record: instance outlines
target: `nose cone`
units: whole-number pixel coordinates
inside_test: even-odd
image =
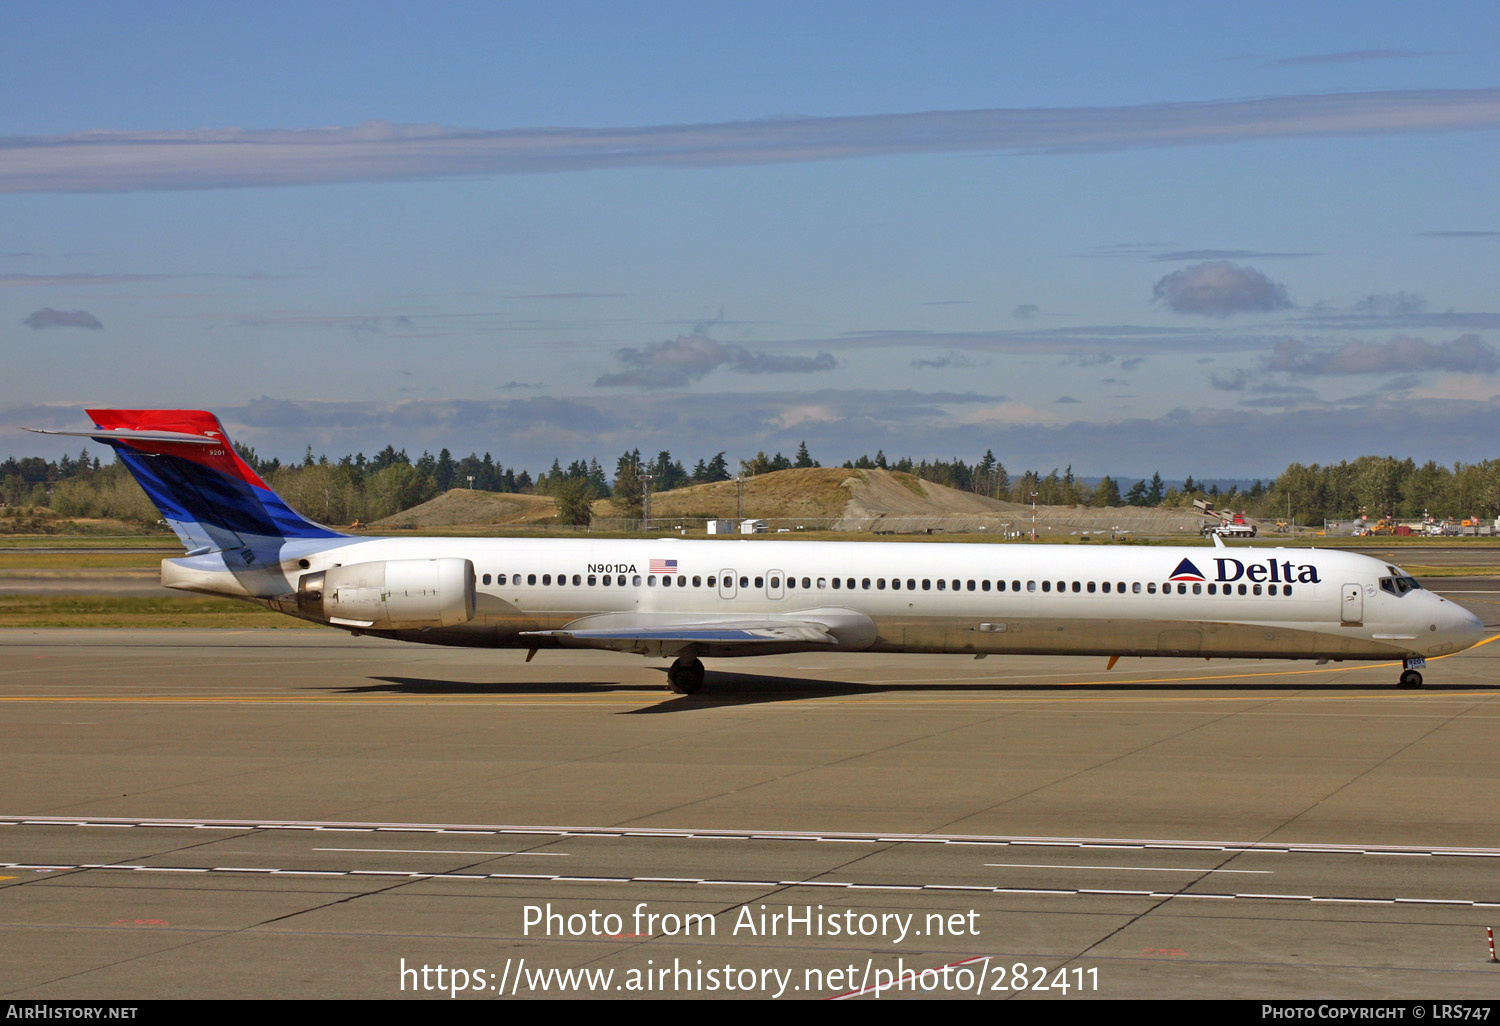
[[[1482,621],[1468,610],[1451,601],[1439,598],[1439,604],[1434,613],[1432,639],[1437,644],[1447,643],[1454,652],[1476,645],[1484,636],[1485,630]]]

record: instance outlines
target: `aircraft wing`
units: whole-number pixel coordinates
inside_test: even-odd
[[[827,624],[787,617],[733,618],[700,617],[669,620],[628,617],[615,614],[575,621],[560,629],[522,632],[526,636],[555,638],[570,646],[600,648],[642,654],[670,655],[695,645],[734,646],[749,655],[756,647],[783,649],[811,645],[837,645],[838,641]]]

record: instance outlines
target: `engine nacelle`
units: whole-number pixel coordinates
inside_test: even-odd
[[[299,614],[341,626],[380,629],[410,629],[453,626],[471,620],[475,614],[475,572],[471,560],[453,557],[433,559],[410,559],[358,563],[300,576],[296,596]]]

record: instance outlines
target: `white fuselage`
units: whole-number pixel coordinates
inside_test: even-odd
[[[442,538],[353,538],[332,542],[286,542],[274,566],[235,567],[220,554],[163,561],[164,585],[259,600],[282,610],[302,575],[370,561],[463,558],[474,564],[474,618],[454,627],[369,632],[436,644],[535,648],[570,643],[525,632],[557,630],[576,623],[710,622],[764,616],[828,623],[839,646],[869,651],[1387,659],[1440,655],[1474,645],[1483,631],[1477,617],[1428,591],[1382,583],[1409,577],[1377,559],[1341,551],[1275,548],[869,542]],[[696,646],[698,655],[746,655],[811,647],[790,643],[747,650]]]

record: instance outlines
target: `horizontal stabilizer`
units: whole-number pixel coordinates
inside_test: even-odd
[[[93,431],[62,431],[45,429],[25,428],[25,430],[35,433],[59,436],[84,437],[107,443],[113,440],[168,442],[202,445],[223,445],[227,444],[222,436],[215,437],[207,435],[162,430],[158,431],[114,429],[101,429]]]

